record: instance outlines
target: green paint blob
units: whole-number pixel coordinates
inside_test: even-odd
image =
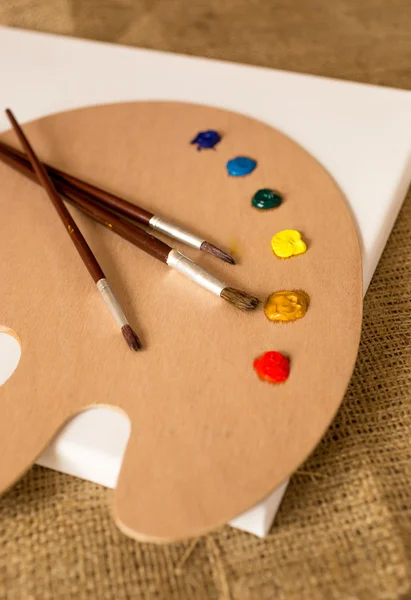
[[[282,196],[278,193],[270,189],[259,189],[254,195],[251,202],[252,206],[259,209],[264,210],[271,209],[279,206],[282,202]]]

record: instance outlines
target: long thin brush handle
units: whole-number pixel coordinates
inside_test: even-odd
[[[116,215],[134,224],[135,219],[127,216],[118,211],[113,207],[108,205],[95,195],[80,189],[73,184],[67,181],[71,176],[67,174],[67,178],[56,175],[56,172],[63,173],[44,163],[42,163],[54,185],[59,192],[71,196],[75,195],[89,200],[91,204],[101,206],[107,211]],[[29,170],[33,175],[32,180],[39,184],[31,165],[30,162],[23,153],[8,145],[0,142],[0,159],[9,164],[5,159],[10,158]]]
[[[25,135],[11,111],[7,108],[6,113],[12,125],[14,130],[29,158],[33,170],[39,180],[47,192],[60,218],[68,232],[85,265],[96,284],[98,290],[116,322],[119,327],[128,346],[131,350],[136,351],[141,348],[140,340],[130,325],[98,262],[81,233],[49,177],[44,167],[38,158]]]
[[[109,211],[104,207],[93,201],[88,197],[74,190],[62,183],[57,183],[56,187],[59,192],[74,205],[87,215],[154,257],[167,264],[167,259],[172,248],[162,241],[136,226],[130,224],[115,213]],[[33,170],[27,160],[0,150],[0,160],[15,170],[29,178],[37,183],[39,183]]]
[[[244,292],[231,288],[176,250],[133,225],[131,225],[116,214],[111,213],[97,203],[91,202],[89,198],[76,191],[67,190],[63,193],[67,199],[71,201],[87,215],[109,228],[156,258],[162,261],[202,287],[221,297],[243,311],[253,310],[259,303],[258,299]],[[30,178],[36,180],[34,172],[22,159],[0,151],[0,159],[11,167]],[[125,327],[121,329],[129,344],[128,336],[125,335]],[[137,340],[134,333],[133,341]],[[138,350],[138,345],[132,348]],[[106,290],[99,288],[102,293]],[[129,332],[133,333],[130,327]]]
[[[38,158],[25,135],[11,111],[7,108],[6,113],[30,161],[32,167],[38,179],[45,189],[68,233],[90,274],[96,283],[100,280],[106,278],[99,264],[68,210],[59,196],[44,167]]]
[[[126,219],[134,225],[142,223],[157,231],[197,249],[210,254],[230,264],[235,264],[233,257],[228,253],[200,237],[172,222],[127,201],[120,197],[53,167],[43,163],[50,177],[58,188],[64,186],[64,190],[68,189],[87,197],[91,200]],[[25,155],[0,141],[0,151],[19,159],[26,161]]]
[[[93,185],[67,173],[45,163],[43,164],[48,174],[54,181],[54,183],[61,182],[69,185],[72,189],[80,191],[85,194],[93,196],[98,201],[106,205],[107,207],[141,223],[148,225],[154,214],[136,205],[129,202],[122,198],[103,189]],[[21,158],[25,159],[24,154],[0,141],[0,149],[8,152],[12,152]]]

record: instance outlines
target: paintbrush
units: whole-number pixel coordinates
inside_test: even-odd
[[[56,187],[63,197],[68,200],[88,216],[92,218],[152,256],[176,270],[204,288],[214,293],[241,310],[248,311],[255,309],[259,303],[258,298],[229,286],[215,277],[175,249],[148,233],[143,229],[126,221],[118,215],[108,211],[101,205],[82,193],[69,188],[62,183],[57,183]],[[0,148],[0,160],[25,176],[37,182],[32,166],[18,156],[14,156]]]
[[[28,157],[32,168],[39,181],[46,191],[72,241],[89,272],[116,322],[120,327],[123,335],[130,349],[136,351],[140,349],[141,345],[138,337],[131,327],[98,262],[80,231],[71,215],[64,204],[41,162],[39,160],[25,135],[11,111],[7,108],[6,113],[18,138]]]
[[[43,162],[49,176],[56,183],[61,182],[86,195],[93,198],[111,210],[114,211],[135,222],[143,224],[166,235],[218,258],[230,264],[235,264],[233,257],[214,245],[198,236],[195,235],[172,222],[150,212],[143,208],[129,202],[118,196],[53,167]],[[0,141],[0,149],[25,159],[24,154]]]

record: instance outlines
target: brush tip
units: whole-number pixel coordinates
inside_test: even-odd
[[[123,335],[130,349],[134,351],[137,351],[141,349],[141,343],[137,335],[131,327],[130,325],[124,325],[121,329]]]
[[[201,244],[200,250],[204,252],[208,253],[230,264],[234,265],[235,261],[233,257],[229,254],[220,249],[212,244],[206,241]]]
[[[235,289],[230,287],[225,287],[222,291],[220,295],[223,299],[232,304],[237,308],[245,312],[251,311],[258,307],[260,303],[259,299],[243,291]]]

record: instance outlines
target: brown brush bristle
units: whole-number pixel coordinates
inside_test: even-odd
[[[130,349],[134,351],[137,351],[141,349],[141,343],[138,337],[131,327],[130,325],[124,325],[121,329],[123,335]]]
[[[260,304],[260,300],[257,298],[247,293],[230,287],[225,287],[222,291],[220,295],[223,299],[232,304],[237,308],[245,312],[253,310]]]
[[[235,264],[235,260],[231,255],[227,253],[210,243],[205,240],[201,245],[200,250],[210,254],[230,264]]]

